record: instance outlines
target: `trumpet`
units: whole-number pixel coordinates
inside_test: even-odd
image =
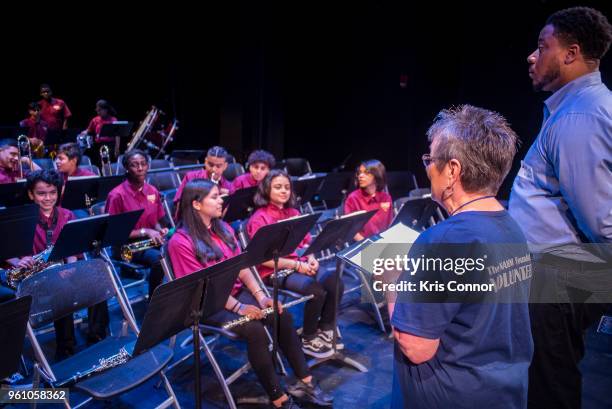
[[[6,271],[6,280],[9,287],[13,289],[16,289],[20,282],[41,271],[49,267],[54,264],[47,261],[51,253],[53,246],[51,246],[32,257],[34,261],[34,265],[30,268],[26,267],[15,267]]]
[[[29,138],[25,135],[19,135],[17,139],[18,145],[18,158],[20,174],[20,178],[23,179],[24,175],[22,160],[23,157],[22,150],[28,153],[24,154],[29,158],[30,168],[33,162],[32,157],[32,150]]]
[[[254,320],[255,319],[246,315],[237,319],[227,322],[222,325],[222,328],[227,330]],[[315,296],[311,294],[295,300],[282,304],[283,309],[289,308],[293,306],[307,301],[313,298]],[[273,307],[269,307],[261,310],[263,314],[264,318],[273,312]]]
[[[112,170],[110,160],[110,154],[109,149],[107,145],[102,145],[99,150],[101,162],[101,170],[102,176],[111,176],[112,174]]]

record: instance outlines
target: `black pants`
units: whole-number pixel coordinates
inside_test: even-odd
[[[608,310],[609,304],[568,302],[556,303],[530,303],[530,315],[532,334],[534,345],[534,355],[529,370],[528,409],[547,409],[568,408],[577,409],[581,407],[582,376],[579,368],[579,364],[585,353],[584,339],[586,330],[597,321]],[[534,290],[542,292],[544,279],[549,283],[547,291],[557,291],[566,284],[554,277],[558,272],[578,269],[585,278],[589,276],[588,263],[567,263],[552,257],[544,257],[541,262],[534,262],[534,285],[532,285],[532,301]],[[558,287],[551,290],[551,285]]]
[[[248,358],[261,384],[272,401],[285,394],[280,384],[280,380],[275,370],[272,353],[268,350],[269,340],[264,329],[264,325],[271,326],[273,322],[273,317],[270,313],[264,320],[254,320],[240,326],[235,327],[231,330],[247,343]],[[301,342],[295,331],[291,314],[286,310],[280,317],[278,340],[280,349],[287,358],[296,376],[300,379],[307,377],[309,373],[302,349]],[[238,314],[225,310],[215,314],[208,319],[207,323],[213,325],[219,325],[241,317]],[[259,305],[248,290],[242,290],[236,298],[244,304]]]
[[[6,302],[11,300],[15,298],[15,292],[11,289],[7,287],[0,285],[0,303]]]
[[[164,275],[160,262],[161,257],[161,253],[159,249],[154,248],[135,253],[133,259],[134,263],[140,264],[150,269],[150,272],[148,277],[149,291],[149,299],[151,298],[154,291],[163,281]]]
[[[339,286],[338,293],[341,297],[344,291],[344,286],[342,281],[338,279],[336,269],[324,271],[320,269],[315,277],[295,272],[280,280],[279,287],[304,295],[308,295],[312,294],[315,297],[306,303],[304,308],[303,329],[303,338],[310,339],[315,336],[319,328],[324,331],[333,329],[334,321],[337,314],[339,301],[336,303],[336,287]]]

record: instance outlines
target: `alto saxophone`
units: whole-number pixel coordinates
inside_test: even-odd
[[[222,328],[227,330],[254,320],[255,319],[246,315],[237,319],[227,322],[222,325]],[[295,300],[282,304],[282,308],[285,309],[312,299],[315,296],[311,294]],[[268,307],[261,310],[264,318],[273,312],[273,307]]]
[[[33,256],[34,264],[32,267],[15,267],[6,271],[6,277],[8,286],[13,289],[16,289],[20,282],[29,277],[53,265],[53,263],[47,261],[51,253],[53,246],[51,246],[39,253]]]

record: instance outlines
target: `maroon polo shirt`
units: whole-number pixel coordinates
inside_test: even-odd
[[[196,179],[210,179],[206,170],[202,168],[201,170],[197,170],[189,172],[185,175],[175,195],[174,202],[179,202],[183,190],[185,185],[190,181]],[[231,192],[232,190],[232,184],[228,181],[222,176],[219,182],[219,187],[224,188]]]
[[[210,260],[205,263],[203,263],[197,258],[192,240],[188,233],[185,229],[179,229],[173,234],[168,243],[168,252],[172,265],[173,270],[176,278],[180,278],[218,263],[232,257],[237,256],[241,252],[240,248],[235,240],[234,231],[229,225],[223,222],[224,228],[229,232],[234,239],[235,249],[233,250],[217,235],[211,231],[211,237],[216,245],[221,251],[223,255],[221,259],[217,260]],[[234,284],[232,295],[235,295],[240,289],[242,285],[241,281],[237,280]]]
[[[62,172],[62,175],[64,179],[64,183],[66,183],[69,177],[73,177],[92,176],[97,176],[95,173],[90,170],[85,168],[77,167],[74,173],[71,175]]]
[[[48,129],[48,125],[45,121],[41,120],[37,122],[33,118],[28,118],[21,121],[19,126],[28,128],[28,138],[37,138],[44,141],[46,137]]]
[[[363,189],[358,189],[350,193],[344,204],[344,214],[348,214],[362,210],[367,211],[378,210],[365,225],[359,233],[365,238],[381,232],[387,229],[391,224],[393,217],[393,205],[391,196],[385,192],[377,192],[373,195],[367,195]]]
[[[97,117],[92,118],[87,128],[87,133],[91,135],[95,135],[95,142],[102,143],[115,143],[115,138],[101,135],[100,134],[103,125],[112,123],[117,121],[117,118],[111,116],[110,118],[104,119],[99,116],[95,116]]]
[[[52,98],[48,101],[42,98],[39,102],[41,109],[40,114],[41,120],[46,122],[49,130],[61,130],[63,127],[64,120],[72,116],[71,112],[63,100],[56,98]]]
[[[252,177],[251,173],[245,173],[235,178],[232,182],[232,188],[230,192],[231,194],[237,190],[256,186],[260,183]]]
[[[268,204],[267,206],[259,208],[249,219],[247,223],[247,234],[251,239],[259,229],[264,226],[275,223],[282,220],[299,215],[301,214],[297,209],[291,208],[285,208],[281,209],[272,204]],[[272,274],[274,269],[263,265],[258,265],[258,271],[263,280]],[[309,232],[304,238],[297,249],[301,249],[309,245],[311,241],[311,237]],[[295,251],[287,256],[282,257],[294,260],[307,261],[306,257],[299,258]]]
[[[164,215],[164,211],[158,190],[153,186],[147,183],[143,185],[142,189],[139,189],[126,180],[115,188],[108,194],[105,211],[112,215],[141,209],[145,209],[134,228],[135,230],[143,228],[147,228],[154,229],[156,225]]]
[[[51,231],[51,241],[49,244],[55,243],[64,225],[69,221],[75,219],[75,215],[70,210],[59,207],[55,207],[53,212],[48,218],[41,213],[39,213],[39,221],[36,226],[33,245],[33,255],[44,251],[47,247],[47,230]]]
[[[18,170],[8,169],[1,167],[0,168],[0,184],[2,184],[15,183],[18,178],[20,177],[20,173]]]

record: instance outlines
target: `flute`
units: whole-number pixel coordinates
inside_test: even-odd
[[[222,328],[227,330],[254,320],[255,319],[250,317],[246,315],[237,319],[227,322],[222,325]],[[282,304],[283,309],[285,309],[293,306],[307,301],[315,297],[311,294],[289,302]],[[273,307],[268,307],[261,310],[263,314],[264,318],[273,312]]]

